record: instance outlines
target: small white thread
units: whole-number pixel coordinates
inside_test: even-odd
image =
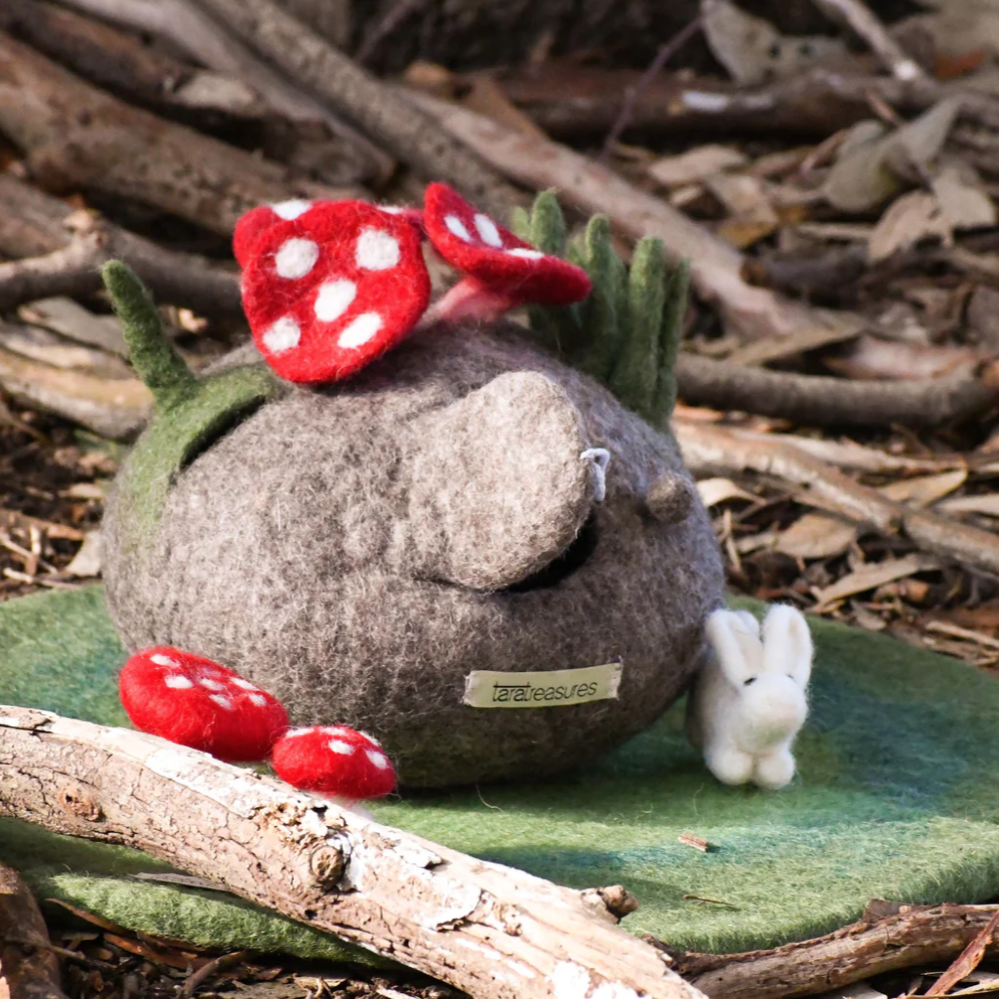
[[[610,452],[603,448],[590,448],[580,453],[580,460],[590,462],[593,482],[593,494],[595,502],[603,502],[606,497],[606,473],[611,457]]]

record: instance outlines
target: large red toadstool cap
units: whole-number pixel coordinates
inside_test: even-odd
[[[124,666],[119,679],[120,698],[129,718],[139,730],[206,752],[229,762],[251,762],[267,759],[275,740],[289,727],[286,711],[278,700],[234,672],[206,659],[168,647],[154,647],[132,656]]]
[[[456,191],[443,183],[433,183],[426,188],[424,223],[429,240],[449,264],[474,278],[490,289],[503,291],[518,303],[528,302],[552,305],[566,305],[585,299],[592,289],[589,277],[583,269],[560,258],[544,254],[520,239],[463,199]]]
[[[381,797],[391,792],[396,785],[394,768],[378,742],[369,736],[343,725],[291,729],[275,743],[272,755],[272,764],[276,773],[294,787],[352,801]]]
[[[298,218],[273,224],[255,238],[242,282],[244,307],[256,345],[270,366],[281,376],[294,382],[313,383],[332,381],[349,376],[399,342],[420,319],[430,298],[430,280],[422,255],[419,230],[405,215],[394,215],[370,204],[355,202],[316,203]]]

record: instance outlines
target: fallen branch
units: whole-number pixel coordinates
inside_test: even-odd
[[[177,215],[217,233],[229,236],[239,215],[261,203],[279,201],[298,195],[336,199],[357,196],[357,191],[330,188],[296,178],[286,168],[126,104],[88,84],[7,35],[0,33],[0,62],[5,70],[0,77],[0,129],[27,153],[27,163],[33,174],[51,188],[94,188],[116,197],[130,197]]]
[[[30,891],[16,871],[0,863],[0,995],[8,999],[66,999],[60,988],[59,965],[53,952],[44,920]]]
[[[561,196],[584,211],[605,213],[629,237],[657,236],[664,241],[667,254],[674,260],[689,258],[695,290],[707,303],[718,308],[726,324],[741,336],[755,340],[767,336],[786,336],[806,328],[861,328],[865,323],[856,315],[821,311],[783,299],[770,290],[749,285],[742,276],[743,257],[738,251],[659,199],[639,189],[605,167],[557,143],[516,132],[480,115],[421,93],[405,92],[408,99],[431,114],[444,129],[464,142],[500,170],[524,184],[537,189],[556,187]]]
[[[731,955],[673,954],[676,970],[713,999],[779,999],[823,993],[889,971],[943,961],[960,952],[982,932],[999,910],[995,905],[898,906],[884,916],[885,903],[872,904],[862,920],[827,935],[765,951],[756,951]],[[988,952],[993,956],[999,955],[999,949],[994,942]]]
[[[799,501],[832,513],[850,522],[873,529],[886,537],[905,537],[918,549],[994,576],[999,576],[999,536],[930,511],[907,506],[889,499],[877,490],[861,485],[841,472],[784,441],[742,437],[734,428],[674,421],[673,429],[688,467],[697,476],[740,474],[748,470],[773,477],[805,489],[798,497]]]
[[[269,778],[215,760],[207,755],[137,732],[103,727],[29,709],[0,705],[0,814],[36,823],[52,831],[137,848],[256,903],[404,963],[482,999],[704,999],[674,973],[654,948],[620,929],[599,892],[577,892],[501,865],[481,861],[379,824]]]
[[[894,423],[912,426],[932,427],[969,420],[999,405],[999,371],[988,368],[978,378],[963,371],[937,378],[893,382],[857,380],[776,372],[683,353],[678,357],[676,370],[680,397],[689,405],[699,405],[789,419],[798,423],[816,426],[889,426]]]
[[[205,316],[243,316],[237,275],[200,256],[170,251],[103,220],[87,222],[76,238],[71,228],[73,209],[61,200],[50,197],[8,175],[0,174],[0,252],[10,257],[43,258],[0,265],[0,310],[46,295],[88,295],[102,288],[98,268],[106,259],[122,259],[133,268],[161,303],[185,306]],[[63,281],[67,290],[55,291]],[[86,262],[88,253],[92,254],[90,267]],[[22,269],[30,275],[21,277]]]
[[[415,110],[397,94],[270,0],[194,0],[197,6],[211,14],[297,84],[427,178],[444,178],[488,210],[503,217],[521,200],[514,188],[463,144],[448,135],[442,135],[427,116]]]

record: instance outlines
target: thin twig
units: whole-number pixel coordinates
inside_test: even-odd
[[[632,118],[637,100],[666,65],[688,41],[692,39],[703,26],[703,18],[699,15],[689,22],[672,38],[658,47],[656,55],[646,70],[633,87],[628,88],[619,114],[606,138],[597,162],[605,163],[609,158],[620,137],[628,126]]]
[[[354,60],[362,66],[367,64],[383,40],[396,29],[409,17],[421,11],[428,0],[396,0],[392,7],[388,9],[382,17],[366,28],[365,33],[354,55]]]
[[[922,68],[902,50],[900,46],[891,38],[879,20],[861,0],[812,0],[817,7],[835,20],[845,21],[868,45],[897,79],[903,82],[915,82],[929,86],[932,82]]]

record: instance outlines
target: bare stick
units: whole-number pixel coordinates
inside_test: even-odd
[[[635,187],[614,172],[559,144],[538,137],[521,134],[474,112],[420,93],[406,92],[408,99],[430,113],[443,128],[466,143],[498,169],[534,189],[557,188],[561,196],[584,211],[604,213],[632,239],[655,235],[663,240],[668,255],[675,263],[684,258],[690,259],[692,280],[699,295],[719,310],[728,327],[747,339],[786,335],[806,329],[864,325],[859,317],[846,313],[825,312],[783,299],[768,289],[750,286],[741,275],[743,257],[738,251],[661,200]]]
[[[620,929],[599,893],[568,890],[514,869],[476,859],[369,820],[279,782],[148,735],[90,724],[29,709],[0,705],[0,812],[63,833],[140,849],[245,898],[415,968],[483,999],[704,999],[672,971],[654,948]]]
[[[100,219],[76,227],[76,236],[68,225],[73,219],[72,209],[63,201],[46,195],[8,175],[0,175],[0,252],[9,256],[30,258],[17,262],[0,264],[0,309],[9,309],[21,303],[55,295],[88,295],[100,289],[99,266],[108,259],[124,259],[140,276],[161,302],[188,307],[200,314],[210,316],[242,316],[238,276],[199,256],[173,252]]]
[[[882,61],[887,69],[901,82],[916,82],[926,86],[932,82],[919,65],[907,55],[889,35],[879,20],[861,0],[813,0],[816,6],[832,19],[845,22],[860,36]]]
[[[647,69],[634,85],[626,91],[624,100],[619,114],[605,140],[598,162],[605,163],[610,156],[621,135],[630,123],[637,100],[670,60],[702,27],[702,18],[698,16],[692,20],[671,39],[660,45],[654,58]]]
[[[980,378],[960,372],[938,378],[890,382],[875,382],[777,372],[686,354],[677,359],[677,374],[680,396],[686,403],[785,418],[800,423],[818,426],[888,426],[894,423],[930,427],[970,419],[999,405],[999,372],[988,370]]]
[[[942,515],[897,503],[876,490],[863,485],[785,441],[742,438],[730,428],[675,421],[673,427],[686,463],[695,475],[736,474],[749,470],[774,477],[805,489],[798,501],[832,512],[849,521],[872,528],[882,535],[906,537],[918,549],[958,563],[968,568],[995,576],[999,575],[999,538],[994,533],[966,525]]]
[[[66,999],[60,988],[59,966],[50,944],[47,928],[31,892],[16,871],[0,863],[0,995],[14,999]]]
[[[210,13],[282,71],[290,79],[344,117],[402,161],[410,164],[426,178],[442,178],[452,183],[466,195],[494,213],[504,216],[521,200],[515,189],[460,142],[441,132],[427,116],[416,111],[391,90],[270,0],[193,0],[199,8]]]
[[[871,904],[871,912],[858,922],[827,935],[765,951],[756,951],[730,955],[675,954],[676,969],[714,999],[779,999],[823,993],[889,971],[946,960],[974,940],[999,910],[996,905],[893,906],[894,912],[879,916],[876,910],[886,908],[887,903]],[[999,948],[993,943],[988,952],[993,956],[999,953]]]
[[[88,84],[7,35],[0,33],[0,61],[5,69],[0,78],[0,130],[26,151],[29,168],[50,187],[92,187],[114,196],[133,197],[228,236],[240,214],[261,203],[285,200],[296,195],[337,199],[357,195],[356,191],[332,188],[295,178],[286,168],[126,104]]]

